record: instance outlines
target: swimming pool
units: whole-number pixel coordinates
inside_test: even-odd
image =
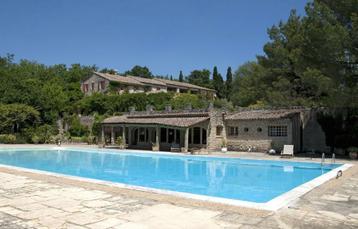
[[[169,154],[137,152],[133,151],[119,151],[88,149],[64,149],[60,150],[48,149],[13,149],[13,150],[0,150],[0,164],[55,173],[116,183],[145,188],[205,197],[216,199],[225,199],[228,203],[237,201],[261,204],[266,203],[293,189],[337,168],[341,164],[326,164],[322,167],[320,163],[309,163],[286,161],[254,160],[234,158],[177,155]]]

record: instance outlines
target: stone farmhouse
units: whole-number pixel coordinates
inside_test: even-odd
[[[173,148],[177,148],[182,152],[201,150],[207,151],[207,152],[220,150],[223,145],[227,145],[229,150],[246,150],[262,152],[273,148],[277,150],[281,150],[285,144],[293,144],[295,152],[304,151],[323,151],[327,149],[325,142],[325,135],[317,121],[314,110],[297,108],[293,109],[249,110],[242,110],[231,112],[216,110],[212,108],[204,110],[193,110],[173,111],[169,109],[160,112],[149,109],[143,112],[132,111],[125,115],[110,117],[104,120],[102,124],[102,142],[106,141],[110,144],[114,144],[119,135],[125,140],[127,148],[134,149],[160,150],[169,151]]]
[[[200,94],[212,99],[216,97],[216,91],[212,89],[202,87],[184,82],[180,82],[171,80],[159,79],[155,78],[151,79],[147,78],[131,76],[124,76],[116,75],[105,73],[93,72],[93,74],[81,82],[81,88],[82,92],[86,95],[90,95],[94,93],[104,93],[108,92],[111,85],[117,93],[120,94],[127,92],[128,93],[151,93],[166,92],[185,93]]]

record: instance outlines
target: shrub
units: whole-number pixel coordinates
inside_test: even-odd
[[[4,134],[0,135],[0,143],[7,144],[15,144],[16,142],[16,136],[11,134]]]
[[[33,135],[31,139],[31,142],[35,144],[39,144],[41,140],[39,136],[35,135]]]
[[[56,127],[54,126],[45,124],[45,125],[40,126],[33,128],[29,128],[24,131],[24,136],[26,137],[27,141],[27,142],[31,142],[37,144],[50,143],[54,143],[52,140],[54,135],[56,135],[58,131]]]
[[[88,141],[88,137],[84,136],[82,137],[78,137],[74,136],[70,138],[70,141],[73,143],[87,143]]]
[[[351,152],[354,153],[358,153],[358,147],[350,147],[346,150],[351,153]]]
[[[81,124],[79,118],[75,116],[71,119],[70,123],[70,127],[69,130],[68,130],[72,137],[73,136],[78,137],[83,136],[87,136],[89,134],[89,130],[88,127]]]
[[[96,137],[92,135],[91,135],[87,137],[87,142],[89,145],[94,144],[96,144]]]

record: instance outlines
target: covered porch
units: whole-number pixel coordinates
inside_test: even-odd
[[[102,132],[101,136],[102,142],[111,145],[116,145],[116,141],[120,136],[123,141],[125,148],[132,149],[138,149],[160,151],[168,151],[187,152],[193,149],[198,149],[207,148],[207,142],[209,122],[207,117],[160,117],[141,117],[132,118],[120,116],[115,119],[113,117],[105,120],[102,124]]]
[[[207,144],[207,128],[199,126],[184,128],[180,128],[160,126],[129,125],[129,126],[118,125],[112,124],[114,125],[102,125],[102,142],[106,142],[111,145],[116,145],[116,139],[120,137],[125,140],[125,144],[126,148],[131,149],[155,150],[166,151],[172,151],[174,148],[181,152],[188,152],[192,148],[206,148]]]

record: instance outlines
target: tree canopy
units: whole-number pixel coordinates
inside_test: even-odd
[[[248,63],[238,69],[235,74],[234,89],[231,98],[236,105],[247,106],[257,104],[275,106],[288,106],[297,105],[313,107],[325,106],[332,107],[356,107],[358,103],[358,92],[357,31],[357,4],[356,0],[348,0],[341,2],[325,0],[317,0],[306,5],[306,16],[298,16],[293,9],[288,20],[272,27],[268,31],[270,41],[264,45],[265,55],[258,56],[256,63]]]
[[[137,65],[133,67],[130,71],[127,71],[123,74],[128,75],[137,76],[145,78],[152,78],[153,76],[151,72],[148,67],[144,66],[144,67]]]

